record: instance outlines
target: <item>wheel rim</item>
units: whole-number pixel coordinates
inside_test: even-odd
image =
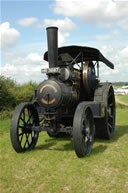
[[[92,148],[94,137],[94,123],[92,111],[90,107],[85,103],[87,102],[83,102],[79,104],[75,112],[73,123],[73,143],[76,154],[79,157],[84,157],[90,154]]]
[[[22,150],[25,151],[29,149],[31,149],[35,139],[36,138],[38,137],[38,133],[36,131],[32,131],[32,127],[36,126],[35,125],[35,117],[31,108],[27,106],[23,108],[20,114],[17,126],[17,135],[19,144]]]
[[[113,88],[111,87],[109,90],[107,104],[107,120],[108,118],[107,123],[108,129],[110,133],[110,135],[112,135],[114,131],[115,127],[115,100]]]
[[[93,133],[93,122],[91,118],[90,110],[88,109],[86,109],[86,110],[82,116],[83,116],[82,118],[82,122],[81,126],[82,130],[83,143],[85,147],[85,154],[88,155],[91,151],[91,147],[93,143],[93,136],[94,138]]]

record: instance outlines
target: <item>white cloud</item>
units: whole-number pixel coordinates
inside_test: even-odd
[[[103,64],[100,65],[100,76],[102,81],[107,81],[105,80],[112,81],[127,81],[128,73],[128,53],[128,47],[125,48],[121,50],[121,49],[115,47],[111,47],[111,45],[103,45],[100,50],[106,58],[110,60],[114,65],[114,70],[111,70],[111,69],[107,67]]]
[[[128,46],[125,47],[125,48],[120,51],[120,55],[123,57],[128,59]],[[128,63],[128,62],[127,61],[127,63]]]
[[[11,55],[11,58],[10,63],[6,63],[4,66],[0,67],[0,70],[2,74],[15,80],[19,83],[22,83],[27,82],[31,80],[33,81],[40,82],[45,78],[46,78],[46,75],[40,73],[42,68],[46,68],[48,67],[48,63],[44,61],[42,55],[40,55],[37,53],[31,53],[26,56],[25,57],[16,55],[18,56],[13,55],[13,58]]]
[[[127,31],[128,31],[128,21],[127,16],[126,18],[120,21],[119,26],[123,29]]]
[[[66,17],[67,18],[54,20],[50,19],[45,19],[43,22],[43,27],[55,26],[59,28],[58,35],[58,44],[59,46],[63,46],[65,43],[66,38],[70,36],[70,32],[76,28],[76,26],[72,21],[72,20]]]
[[[110,38],[110,35],[96,35],[96,40],[107,41],[105,40],[110,40],[111,36]]]
[[[17,54],[12,54],[8,54],[9,60],[5,65],[0,68],[2,75],[4,75],[12,78],[17,81],[17,82],[22,83],[32,80],[33,81],[40,82],[47,78],[44,74],[41,74],[41,69],[44,68],[48,68],[48,64],[39,53],[32,52],[25,56],[24,57]],[[115,69],[113,70],[109,68],[104,64],[100,62],[100,77],[101,81],[107,81],[105,80],[112,81],[127,81],[128,73],[128,54],[127,56],[128,50],[128,46],[122,49],[114,47],[110,45],[105,45],[100,47],[99,48],[99,49],[103,55],[113,63],[115,67]]]
[[[127,28],[128,18],[128,1],[123,1],[103,0],[97,0],[92,2],[91,0],[68,0],[62,1],[56,0],[56,3],[54,7],[54,12],[57,14],[62,14],[66,16],[75,17],[81,18],[80,19],[81,21],[85,23],[91,23],[103,26],[104,27],[109,27],[113,24],[115,24],[119,25],[124,28]]]
[[[65,19],[56,19],[58,20],[46,19],[44,20],[43,24],[45,27],[54,26],[58,27],[61,32],[70,31],[71,31],[76,28],[76,26],[72,21],[72,20],[66,17]]]
[[[10,23],[8,22],[4,22],[6,23],[2,23],[0,26],[0,34],[1,32],[0,41],[0,45],[1,49],[6,49],[15,45],[17,40],[20,36],[20,33],[15,29],[10,27]]]
[[[17,23],[22,26],[26,27],[30,26],[36,22],[37,22],[37,18],[33,17],[28,17],[30,18],[25,18],[17,20]]]
[[[60,47],[64,45],[65,43],[66,38],[70,36],[70,34],[68,33],[64,33],[58,32],[58,47]]]
[[[115,51],[113,47],[111,45],[107,46],[109,45],[103,45],[103,47],[102,45],[100,49],[101,51],[105,56],[109,58],[112,57],[113,57],[113,52]]]
[[[114,40],[118,38],[119,40],[120,34],[119,30],[116,30],[116,29],[106,34],[104,34],[96,35],[96,40],[103,41],[107,41]]]
[[[43,57],[36,53],[31,53],[25,58],[29,61],[34,63],[37,62],[35,63],[40,62],[41,64]]]

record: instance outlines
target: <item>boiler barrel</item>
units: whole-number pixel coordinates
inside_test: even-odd
[[[64,105],[72,106],[78,102],[79,98],[79,96],[75,90],[73,91],[71,86],[68,86],[61,82],[56,80],[44,80],[39,86],[36,91],[37,95],[38,103],[42,106],[46,108],[56,108],[61,106],[62,105],[66,106]]]

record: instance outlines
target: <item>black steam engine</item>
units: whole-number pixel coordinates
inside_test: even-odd
[[[114,133],[115,127],[115,101],[113,88],[111,83],[99,83],[99,61],[103,62],[110,68],[114,69],[114,65],[103,56],[100,51],[94,48],[78,46],[70,46],[58,48],[58,41],[57,32],[58,28],[54,27],[47,28],[48,50],[44,55],[44,60],[49,62],[49,69],[42,69],[41,72],[47,74],[48,79],[41,82],[37,89],[36,88],[34,97],[31,103],[23,103],[17,106],[12,118],[10,134],[13,147],[17,153],[33,149],[35,146],[38,138],[39,132],[46,131],[50,137],[59,137],[65,135],[71,136],[75,151],[78,157],[83,157],[88,155],[91,151],[95,134],[97,137],[110,140]]]

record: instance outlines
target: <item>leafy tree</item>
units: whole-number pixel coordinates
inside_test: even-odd
[[[11,79],[4,76],[0,76],[0,111],[12,108],[15,106],[15,96],[12,94],[11,89],[16,87],[16,83],[12,80]]]
[[[15,90],[14,88],[16,100],[16,104],[18,104],[24,102],[28,102],[32,101],[33,95],[34,95],[34,91],[37,86],[37,84],[32,82],[33,81],[31,81],[27,83],[22,85],[17,86]]]
[[[18,85],[16,82],[11,79],[4,76],[0,76],[0,111],[7,110],[15,109],[14,108],[15,106],[23,102],[30,102],[32,100],[35,88],[37,87],[37,84],[31,81],[22,85]]]

